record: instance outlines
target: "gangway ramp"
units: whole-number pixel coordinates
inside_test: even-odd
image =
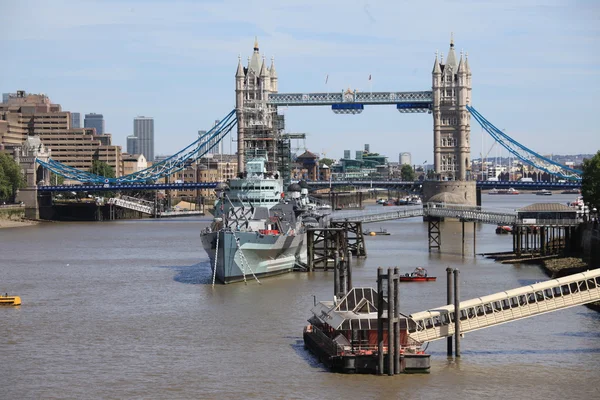
[[[600,268],[589,271],[518,288],[482,297],[460,302],[460,326],[461,334],[505,323],[600,300]],[[416,313],[409,316],[409,337],[421,343],[440,339],[453,335],[455,331],[454,323],[455,319],[453,304]]]
[[[119,198],[110,198],[106,203],[111,204],[121,207],[151,215],[154,215],[154,206],[152,202],[146,200],[133,198],[128,196],[122,196]]]
[[[366,212],[344,215],[334,215],[331,219],[334,221],[344,221],[368,223],[373,222],[380,222],[399,219],[423,216],[427,217],[460,219],[466,221],[494,224],[512,225],[517,223],[517,217],[516,212],[504,209],[500,210],[483,208],[479,206],[460,205],[441,203],[426,203],[424,206],[415,208],[404,208],[401,210],[388,211]]]

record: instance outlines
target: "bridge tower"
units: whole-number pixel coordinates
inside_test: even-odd
[[[427,200],[437,194],[447,192],[459,195],[464,204],[476,205],[476,185],[470,176],[470,115],[466,108],[471,102],[471,72],[468,61],[468,57],[461,52],[458,60],[455,53],[453,36],[451,37],[449,53],[444,63],[443,55],[436,54],[432,74],[432,106],[434,137],[434,165],[436,180],[423,182],[424,197]]]
[[[458,61],[454,49],[454,41],[451,37],[450,47],[447,58],[444,64],[443,53],[439,59],[436,53],[432,76],[432,83],[433,105],[432,109],[434,125],[434,166],[436,174],[443,179],[464,181],[468,179],[468,171],[470,171],[470,115],[466,108],[471,103],[471,72],[468,62],[468,58],[463,56],[462,51]]]
[[[20,164],[22,170],[25,176],[26,183],[26,187],[20,190],[17,195],[16,200],[25,204],[25,218],[40,219],[37,185],[50,185],[49,171],[36,163],[36,158],[48,163],[50,156],[50,150],[45,147],[37,135],[34,136],[30,135],[20,148],[16,148],[14,154],[16,162]]]
[[[235,77],[236,81],[237,150],[238,154],[238,172],[245,172],[245,159],[263,156],[267,158],[267,171],[275,172],[277,168],[277,140],[279,136],[280,118],[278,118],[276,106],[267,104],[269,94],[278,92],[278,80],[273,57],[269,68],[264,56],[260,57],[258,41],[255,39],[253,54],[249,57],[247,67],[243,67],[240,56]]]

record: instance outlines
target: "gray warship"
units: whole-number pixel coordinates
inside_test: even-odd
[[[218,199],[215,205],[214,219],[211,225],[201,232],[201,242],[210,259],[213,276],[213,284],[217,280],[224,283],[231,283],[291,272],[295,266],[306,266],[306,228],[320,226],[325,216],[309,198],[306,182],[292,183],[285,191],[283,181],[277,174],[269,174],[265,172],[266,159],[258,158],[247,162],[244,176],[227,181],[216,188]]]

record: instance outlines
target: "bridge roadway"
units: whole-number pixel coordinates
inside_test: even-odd
[[[497,293],[486,296],[460,302],[460,333],[465,333],[505,323],[600,300],[600,268],[589,271]],[[409,317],[409,336],[413,339],[422,343],[436,340],[453,335],[455,331],[454,305],[446,305],[441,307],[412,314]]]
[[[170,183],[148,184],[131,184],[111,185],[107,184],[101,185],[96,184],[92,185],[58,185],[38,186],[38,191],[45,192],[86,191],[111,191],[134,190],[162,190],[166,189],[181,190],[215,188],[218,182],[192,182],[190,183]],[[581,182],[528,182],[506,181],[491,182],[485,181],[477,181],[477,187],[482,189],[503,188],[512,188],[524,190],[537,190],[546,189],[550,190],[581,189]],[[345,186],[376,188],[411,188],[416,187],[420,188],[422,181],[372,181],[311,181],[307,183],[312,189]]]
[[[517,216],[516,212],[502,209],[486,209],[475,206],[468,206],[439,203],[427,203],[423,206],[415,207],[403,207],[399,210],[364,213],[355,213],[346,215],[334,216],[331,220],[337,222],[347,221],[368,223],[425,216],[444,218],[453,218],[465,221],[493,224],[512,225],[517,224]]]

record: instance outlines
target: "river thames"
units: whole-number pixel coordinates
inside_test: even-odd
[[[199,231],[210,222],[210,217],[181,219],[135,220],[95,223],[46,223],[36,226],[0,230],[0,291],[22,296],[23,306],[0,308],[0,353],[3,366],[0,387],[4,398],[25,399],[50,398],[241,399],[245,398],[312,399],[328,398],[345,399],[440,398],[597,399],[600,388],[600,314],[581,306],[466,334],[462,342],[462,358],[458,361],[446,359],[444,341],[431,342],[432,367],[429,375],[373,376],[328,373],[302,346],[302,332],[315,296],[321,300],[333,297],[333,272],[297,273],[240,284],[210,286],[212,278],[208,258],[200,244]],[[461,299],[472,298],[548,279],[537,265],[502,265],[472,254],[473,224],[467,224],[467,255],[461,256],[460,223],[442,223],[443,254],[427,251],[427,226],[418,218],[373,224],[372,229],[386,228],[391,236],[367,237],[368,258],[353,262],[353,285],[374,287],[377,267],[399,267],[403,273],[424,265],[438,282],[401,285],[401,310],[406,314],[445,304],[445,268],[450,266],[461,270]],[[541,201],[567,203],[574,195],[558,195],[541,199],[533,195],[495,196],[483,195],[484,207],[514,208]],[[496,235],[494,225],[477,226],[477,253],[511,250],[511,235]]]

